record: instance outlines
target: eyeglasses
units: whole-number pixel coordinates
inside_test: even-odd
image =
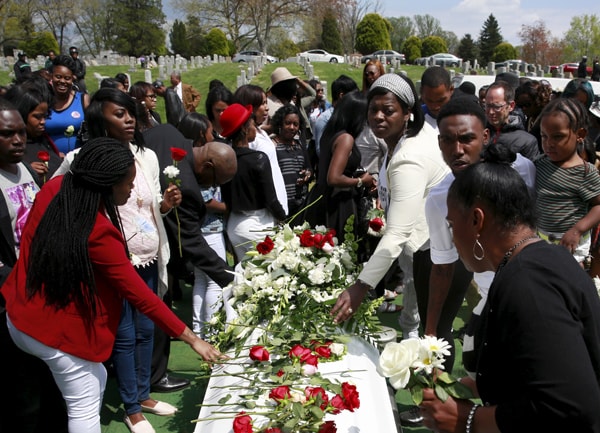
[[[365,71],[365,76],[372,76],[376,75],[376,72],[372,71]]]
[[[489,104],[485,104],[484,107],[486,111],[489,110],[496,112],[500,112],[502,109],[508,105],[510,105],[507,103],[506,103],[499,105]]]
[[[148,98],[155,99],[157,98],[156,94],[146,94],[145,96]]]

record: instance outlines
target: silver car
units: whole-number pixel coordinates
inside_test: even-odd
[[[462,63],[462,59],[448,53],[438,53],[433,55],[428,58],[428,64],[430,64],[447,67],[448,66],[453,67],[457,67]]]
[[[401,63],[405,63],[405,55],[396,51],[390,50],[379,50],[369,55],[365,55],[361,57],[361,63],[365,63],[373,59],[378,61],[381,57],[385,56],[386,63],[391,64],[392,61],[396,60]]]

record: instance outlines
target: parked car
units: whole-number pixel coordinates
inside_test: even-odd
[[[366,63],[370,60],[375,59],[379,59],[385,55],[385,60],[387,64],[391,64],[392,61],[396,60],[401,63],[405,63],[405,55],[396,51],[390,50],[378,50],[371,54],[362,56],[361,59],[361,63]]]
[[[314,62],[344,63],[345,61],[344,57],[339,55],[328,53],[327,51],[320,49],[312,49],[314,50],[309,50],[298,54],[299,57],[303,57],[308,58],[309,61]]]
[[[277,62],[277,59],[274,57],[262,52],[254,50],[246,50],[238,53],[233,56],[232,61],[235,62],[249,62],[260,59],[261,57],[265,57],[265,58],[268,63],[272,63]]]
[[[495,69],[500,69],[498,68],[504,67],[508,69],[515,69],[519,70],[521,66],[524,62],[522,60],[518,59],[510,59],[512,60],[508,60],[501,62],[499,62],[495,63]]]
[[[579,63],[565,63],[558,66],[552,66],[550,67],[550,71],[551,73],[557,70],[561,67],[563,67],[563,71],[565,74],[570,72],[571,73],[575,76],[577,75],[577,71],[578,69]],[[592,66],[587,66],[586,71],[587,69],[587,74],[591,76],[592,72]]]
[[[434,65],[442,66],[447,67],[445,66],[457,67],[462,63],[462,59],[448,53],[438,53],[429,57],[428,60],[429,64],[431,64],[432,60]]]

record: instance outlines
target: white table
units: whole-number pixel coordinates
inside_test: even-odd
[[[319,371],[323,376],[331,379],[335,378],[355,384],[359,393],[360,407],[353,412],[344,411],[337,415],[328,415],[325,419],[330,419],[335,421],[338,433],[398,433],[398,428],[395,421],[386,381],[376,370],[379,354],[374,347],[358,337],[353,337],[347,346],[348,352],[340,361],[323,363],[319,363]],[[226,387],[243,386],[248,383],[242,379],[231,376],[212,376],[209,381],[203,404],[214,404],[228,394],[234,395],[237,390]],[[229,419],[202,421],[197,423],[193,433],[232,433],[233,413]],[[237,406],[202,406],[198,418],[218,417],[223,415],[216,413],[222,410],[231,411],[244,410]],[[242,370],[244,366],[228,364],[227,366],[216,368],[214,373],[234,372]],[[342,376],[338,373],[350,370],[355,370]],[[230,402],[236,401],[232,398]]]

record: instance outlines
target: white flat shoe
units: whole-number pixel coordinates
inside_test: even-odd
[[[132,433],[156,433],[154,429],[150,423],[145,419],[135,424],[136,425],[132,424],[127,415],[125,415],[124,420],[125,423],[131,432]]]
[[[158,401],[156,405],[152,407],[141,405],[143,412],[151,413],[156,415],[165,416],[169,416],[175,414],[178,410],[177,408],[166,402]]]

